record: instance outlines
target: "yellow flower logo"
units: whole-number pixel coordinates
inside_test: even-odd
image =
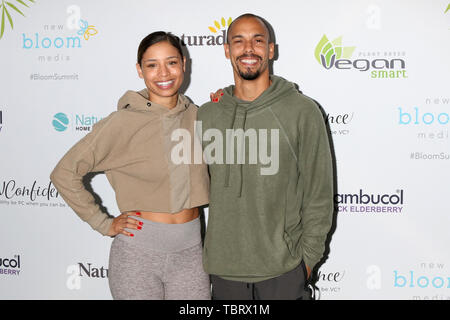
[[[224,17],[222,17],[220,21],[221,23],[217,22],[219,21],[214,20],[214,25],[215,27],[210,26],[208,27],[211,32],[216,33],[223,28],[228,27],[231,23],[232,22],[232,18],[231,17],[226,21]]]

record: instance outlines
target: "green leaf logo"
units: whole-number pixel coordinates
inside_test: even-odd
[[[25,17],[25,15],[18,9],[16,5],[11,2],[3,0],[2,0],[0,5],[1,15],[0,35],[0,39],[2,39],[5,29],[5,25],[6,17],[11,27],[12,30],[14,27],[13,21],[9,10],[13,10]],[[18,3],[26,7],[29,7],[25,1],[21,0],[14,0]],[[34,3],[36,2],[33,0],[28,0],[29,2]]]
[[[352,55],[356,47],[342,47],[342,36],[338,37],[331,42],[324,34],[315,49],[315,57],[317,61],[327,69],[330,69],[334,64],[335,60],[342,58],[349,59]]]
[[[446,9],[444,13],[447,13],[450,9],[450,4],[449,4]]]

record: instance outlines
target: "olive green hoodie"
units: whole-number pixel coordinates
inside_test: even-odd
[[[271,75],[272,83],[254,102],[243,101],[233,96],[234,86],[226,87],[219,103],[207,103],[198,109],[198,119],[201,123],[203,138],[202,144],[211,177],[209,214],[204,250],[204,268],[208,273],[218,275],[226,279],[250,282],[255,282],[278,276],[295,268],[303,260],[312,269],[323,255],[326,238],[331,226],[333,209],[333,179],[331,153],[323,116],[317,105],[309,98],[300,93],[290,81]],[[217,139],[206,140],[208,131],[222,133],[224,160],[211,163],[219,150],[212,151],[211,144]],[[258,142],[240,144],[236,138],[232,147],[230,142],[231,128],[244,130],[248,142],[255,138],[255,131]],[[238,163],[236,155],[245,148],[245,160]],[[253,153],[257,149],[257,164]]]

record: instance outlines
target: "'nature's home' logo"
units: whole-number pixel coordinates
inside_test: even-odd
[[[54,115],[52,121],[53,128],[57,131],[60,132],[66,131],[69,127],[74,131],[86,132],[91,131],[93,125],[103,118],[96,115],[86,114],[69,114],[69,115],[60,112]]]
[[[325,34],[319,42],[315,49],[314,55],[317,62],[327,70],[334,69],[343,70],[347,69],[348,70],[355,69],[364,72],[370,70],[370,78],[407,78],[405,67],[406,63],[404,59],[397,58],[391,59],[385,59],[393,54],[390,52],[384,52],[384,58],[380,58],[368,60],[364,58],[356,59],[351,59],[356,46],[348,47],[342,45],[342,36],[330,41]]]
[[[182,44],[186,46],[210,46],[223,45],[226,41],[226,33],[228,26],[232,23],[232,18],[225,19],[223,16],[220,21],[214,20],[213,26],[208,27],[209,31],[213,33],[212,35],[187,35],[183,34],[181,37]]]
[[[7,1],[2,0],[0,5],[1,15],[0,37],[0,39],[2,39],[5,29],[6,20],[7,18],[12,30],[14,27],[12,17],[10,12],[14,11],[20,14],[25,17],[24,13],[17,7],[23,8],[17,4],[22,5],[26,7],[30,6],[25,2],[26,0],[16,0],[16,6],[14,3]],[[27,0],[30,1],[28,2],[35,3],[35,1],[33,0]]]

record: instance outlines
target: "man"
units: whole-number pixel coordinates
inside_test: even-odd
[[[298,299],[307,298],[306,282],[313,268],[323,255],[326,237],[331,225],[333,208],[333,180],[331,154],[323,117],[317,105],[310,99],[298,92],[293,83],[269,74],[269,62],[274,56],[274,45],[267,25],[263,19],[250,13],[236,18],[228,29],[227,42],[224,46],[226,58],[231,61],[235,84],[224,89],[223,94],[218,103],[209,102],[199,108],[198,119],[201,123],[203,133],[210,129],[211,142],[203,137],[202,145],[205,159],[209,165],[211,180],[208,222],[204,248],[204,268],[211,276],[213,299]],[[223,148],[216,147],[222,141]],[[219,139],[217,131],[224,137]]]

